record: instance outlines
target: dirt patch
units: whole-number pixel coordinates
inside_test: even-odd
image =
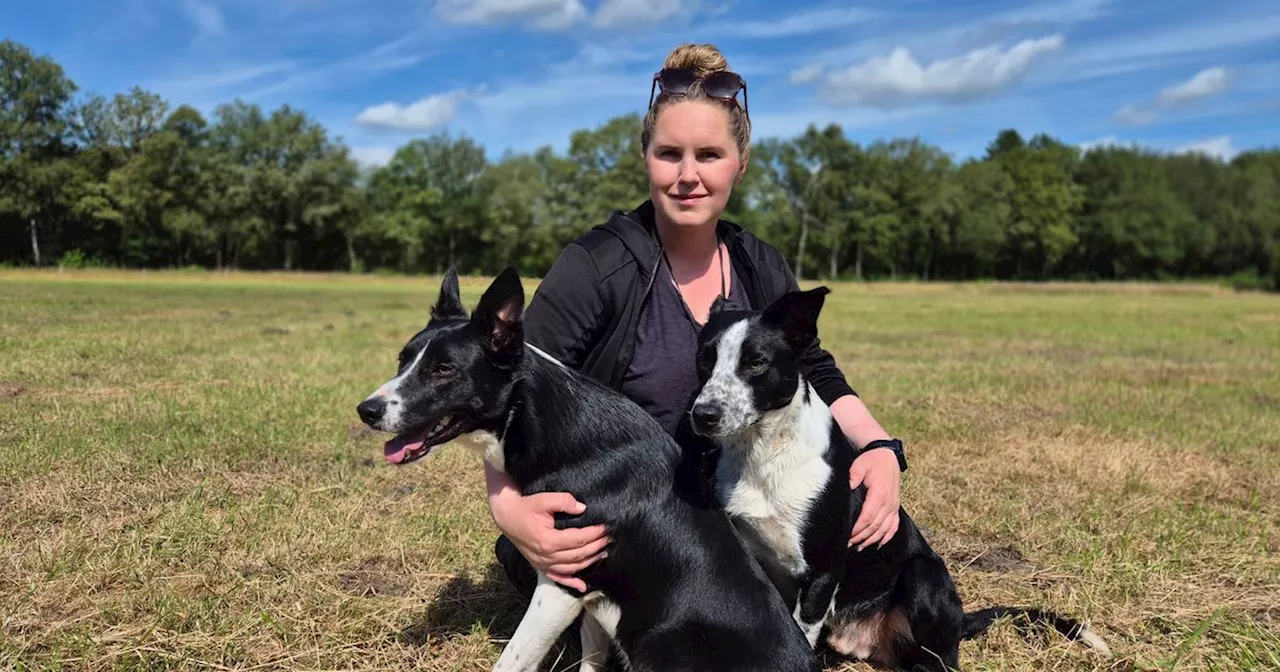
[[[1032,573],[1044,571],[1044,567],[1030,560],[1013,544],[989,545],[979,540],[958,535],[930,531],[924,528],[919,528],[927,542],[944,558],[948,565],[954,569],[962,568],[995,573]]]
[[[258,580],[263,580],[272,581],[281,579],[288,576],[289,572],[286,568],[277,566],[273,564],[251,564],[247,563],[237,567],[236,572],[244,579],[249,581]]]
[[[1257,623],[1273,626],[1280,625],[1280,607],[1268,607],[1266,608],[1252,609],[1247,612],[1248,616]]]
[[[399,577],[392,567],[392,561],[382,556],[372,556],[362,560],[337,575],[337,583],[345,592],[362,597],[386,596],[399,597],[409,594],[409,588]]]
[[[1011,545],[988,548],[981,552],[975,558],[959,560],[977,571],[1004,573],[1025,572],[1037,571],[1043,568],[1031,562],[1015,547]]]
[[[934,531],[916,524],[927,543],[943,556],[949,566],[971,568],[979,571],[998,573],[1029,573],[1043,571],[1043,567],[1031,561],[1013,544],[990,546],[971,538]]]
[[[348,433],[349,438],[355,440],[370,440],[380,435],[379,433],[364,425],[359,425],[350,427]]]
[[[29,389],[24,386],[12,383],[8,383],[0,382],[0,398],[12,398],[21,396],[28,393]]]

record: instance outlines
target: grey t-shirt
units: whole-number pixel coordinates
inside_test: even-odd
[[[695,355],[699,325],[694,321],[672,281],[666,260],[661,259],[650,296],[638,320],[634,357],[624,376],[620,390],[656,419],[673,438],[677,436],[682,418],[690,406],[698,387]],[[750,308],[750,302],[735,269],[731,266],[729,300],[740,306]]]

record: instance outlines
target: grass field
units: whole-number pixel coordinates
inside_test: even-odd
[[[481,464],[450,449],[399,470],[382,461],[380,437],[360,427],[354,406],[393,372],[397,349],[426,319],[437,281],[314,276],[0,271],[0,669],[357,669],[488,670],[523,610],[492,561],[493,526],[484,507]],[[1280,298],[1197,286],[838,285],[822,318],[822,338],[881,422],[906,440],[913,464],[904,481],[904,503],[948,559],[969,607],[1031,602],[1086,617],[1120,655],[1109,662],[1053,636],[1024,638],[1004,623],[960,651],[967,670],[1280,670]],[[463,282],[469,306],[488,280]]]

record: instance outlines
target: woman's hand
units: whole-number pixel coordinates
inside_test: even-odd
[[[866,484],[867,495],[858,518],[851,531],[849,546],[857,544],[860,551],[874,544],[882,546],[892,539],[899,527],[899,515],[901,471],[894,451],[884,448],[875,448],[862,454],[855,459],[850,470],[850,487],[857,488],[862,482]]]
[[[489,507],[495,523],[531,564],[552,580],[566,587],[585,592],[587,584],[573,575],[606,555],[605,548],[610,542],[604,525],[579,528],[556,529],[555,513],[560,512],[577,515],[585,511],[586,506],[567,493],[544,493],[522,496],[507,476],[486,464],[486,474],[490,483]]]

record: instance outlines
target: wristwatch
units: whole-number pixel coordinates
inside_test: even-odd
[[[873,449],[880,448],[887,448],[893,451],[897,459],[901,472],[905,472],[908,467],[901,439],[892,438],[894,439],[881,439],[870,442],[858,453],[861,454]]]

